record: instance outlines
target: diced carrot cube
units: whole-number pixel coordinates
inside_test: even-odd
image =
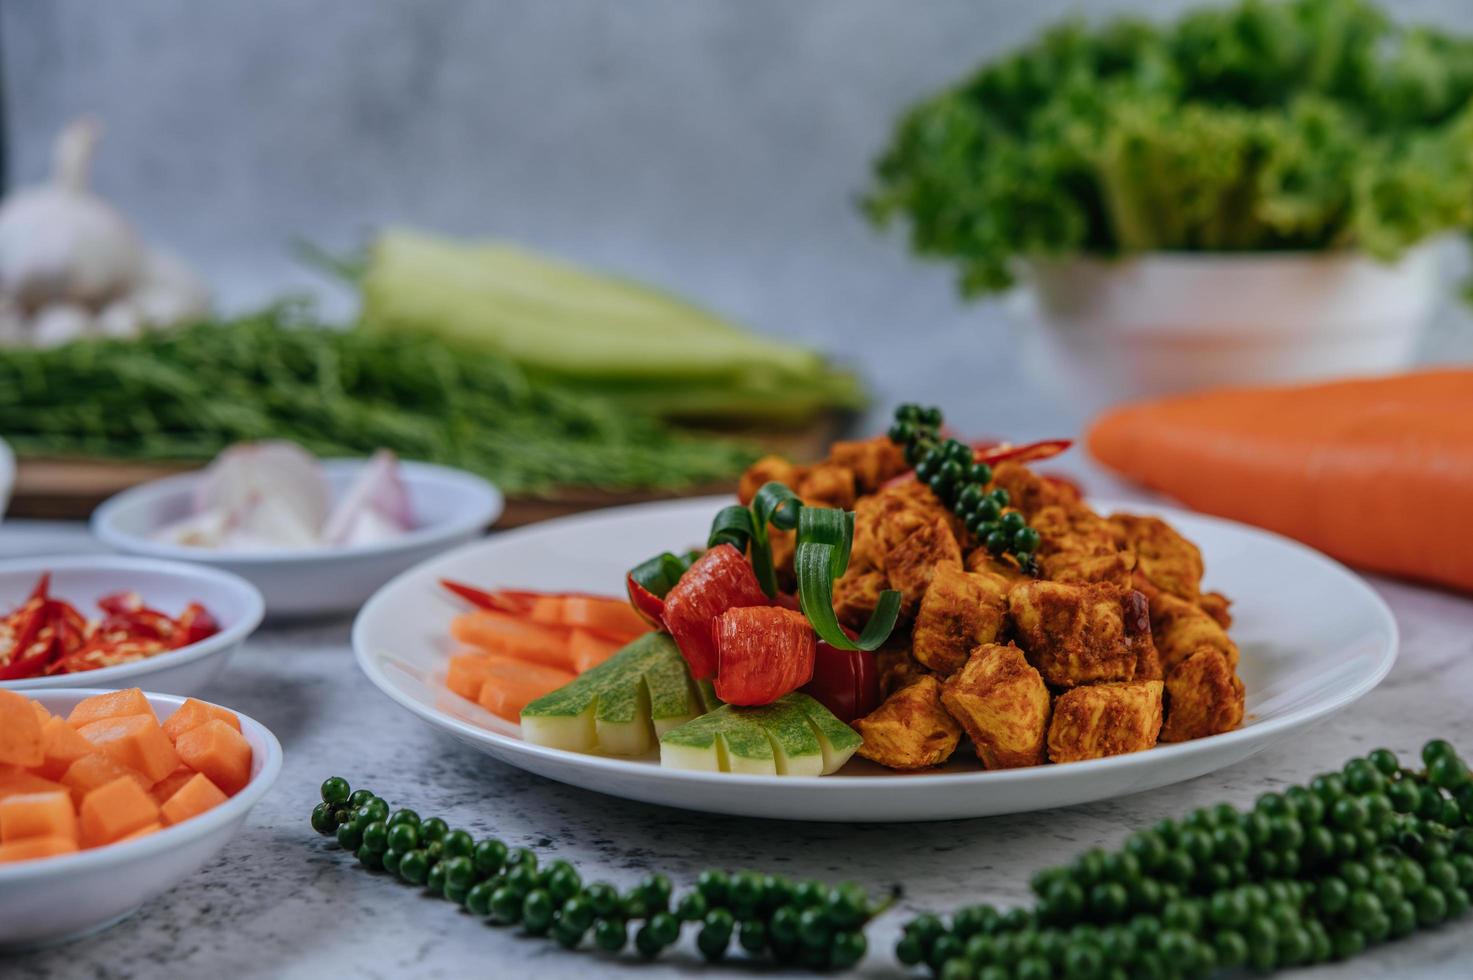
[[[0,801],[19,794],[43,793],[65,788],[62,784],[49,780],[30,772],[16,768],[10,768],[0,774]]]
[[[196,774],[176,791],[160,808],[164,822],[169,825],[173,825],[200,814],[222,803],[226,802],[228,798],[209,778],[202,774]]]
[[[31,700],[29,703],[39,722],[43,725],[52,717],[49,711],[37,701]]]
[[[71,791],[74,803],[79,807],[88,793],[125,775],[136,782],[142,790],[151,788],[152,782],[140,773],[119,764],[111,757],[100,751],[95,751],[73,763],[61,777],[60,783]]]
[[[77,840],[76,813],[70,796],[65,789],[46,792],[13,795],[0,802],[0,843],[8,843],[22,838],[56,836]]]
[[[489,669],[489,655],[477,652],[467,652],[451,656],[447,670],[446,685],[451,691],[462,697],[472,701],[476,701]]]
[[[140,689],[134,688],[91,696],[78,703],[67,716],[67,721],[79,730],[84,725],[101,719],[143,714],[153,717],[155,712]]]
[[[77,841],[63,837],[34,837],[18,840],[11,843],[0,844],[0,863],[6,863],[43,858],[78,851]]]
[[[477,702],[488,711],[510,721],[519,721],[521,711],[528,703],[553,691],[572,681],[576,677],[571,672],[508,657],[488,657],[488,672]]]
[[[13,691],[0,689],[0,762],[12,764],[27,768],[40,765],[44,757],[41,723],[27,698]]]
[[[97,751],[95,747],[60,716],[53,716],[42,726],[44,759],[35,772],[48,779],[60,779],[72,763],[84,756]]]
[[[110,843],[151,823],[158,821],[159,809],[152,797],[131,778],[121,777],[89,792],[84,798],[80,808],[81,843],[86,847],[95,847]]]
[[[243,735],[216,718],[180,735],[175,745],[180,759],[187,765],[208,777],[216,786],[229,795],[239,792],[249,781],[252,762],[252,750]]]
[[[173,772],[180,764],[179,757],[168,737],[152,715],[131,715],[104,719],[81,726],[78,730],[80,734],[120,764],[143,774],[148,780],[149,786]]]
[[[170,740],[174,741],[185,732],[212,719],[219,719],[240,732],[241,726],[237,715],[227,709],[189,697],[163,724],[163,730]]]
[[[599,633],[583,628],[574,628],[571,633],[570,650],[574,667],[580,674],[602,663],[628,644],[610,639]]]
[[[181,765],[178,769],[157,783],[150,789],[150,793],[160,805],[170,798],[177,790],[197,774],[189,767]]]
[[[115,843],[119,843],[144,837],[163,829],[165,825],[161,822],[155,821],[129,833],[119,838]]]

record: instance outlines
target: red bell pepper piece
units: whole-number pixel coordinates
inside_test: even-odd
[[[769,601],[758,583],[751,565],[743,554],[730,544],[723,544],[709,550],[692,564],[664,599],[663,620],[689,665],[694,678],[698,680],[713,677],[717,668],[717,652],[712,640],[712,621],[727,609],[768,605]]]
[[[879,681],[873,654],[862,650],[842,650],[819,640],[816,646],[813,679],[801,690],[821,703],[842,722],[849,723],[872,712],[881,703]]]
[[[714,686],[717,696],[729,704],[748,706],[766,704],[809,683],[814,673],[816,636],[806,618],[800,613],[774,606],[730,607],[715,618],[710,629],[718,660]]]

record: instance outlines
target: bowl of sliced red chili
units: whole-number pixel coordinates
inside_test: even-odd
[[[191,695],[210,681],[262,620],[265,604],[256,588],[235,574],[181,562],[112,556],[30,557],[0,562],[0,688],[18,689],[72,687],[102,688],[139,686],[161,693]]]

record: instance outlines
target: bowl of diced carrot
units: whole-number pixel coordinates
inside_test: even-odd
[[[74,689],[19,692],[0,689],[0,949],[44,944],[78,936],[115,922],[201,867],[225,845],[280,772],[281,746],[268,730],[250,718],[207,702],[170,695],[148,694],[135,688],[118,691]]]

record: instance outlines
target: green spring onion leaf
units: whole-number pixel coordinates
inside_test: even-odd
[[[841,510],[804,507],[799,512],[795,565],[800,605],[804,614],[822,640],[839,649],[873,651],[887,639],[894,628],[900,609],[900,592],[893,590],[883,591],[874,611],[857,640],[851,640],[839,623],[833,609],[832,582],[843,574],[847,567],[854,530],[855,514]]]
[[[791,530],[797,526],[799,512],[802,508],[801,499],[789,488],[774,480],[763,485],[754,496],[750,508],[734,505],[723,508],[713,520],[707,543],[708,548],[728,544],[745,553],[750,546],[750,560],[760,586],[769,599],[777,595],[776,576],[768,534],[769,524],[781,530]]]
[[[679,580],[684,573],[699,556],[698,552],[691,551],[679,556],[666,551],[643,562],[631,569],[629,574],[642,588],[654,595],[663,599]]]

